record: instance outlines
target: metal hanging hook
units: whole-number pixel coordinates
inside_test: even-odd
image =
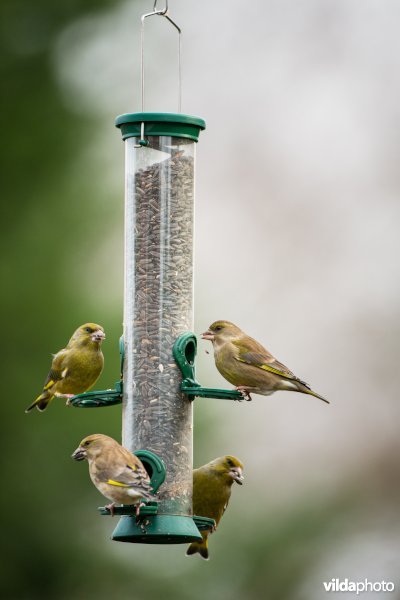
[[[152,12],[142,15],[141,20],[141,108],[143,113],[145,110],[145,79],[144,56],[145,26],[145,19],[156,15],[166,18],[177,31],[178,33],[178,112],[181,112],[182,80],[181,82],[181,39],[182,33],[181,29],[178,25],[168,14],[168,0],[165,0],[165,7],[162,9],[157,9],[158,0],[155,0],[154,3]]]
[[[144,53],[145,29],[145,19],[156,15],[166,18],[177,31],[178,33],[178,112],[181,113],[182,94],[181,45],[182,47],[181,39],[182,33],[181,29],[178,25],[168,14],[168,0],[165,0],[165,7],[162,9],[157,9],[158,0],[154,0],[153,11],[142,15],[141,20],[141,112],[145,112],[145,76]],[[141,125],[141,133],[139,142],[137,147],[145,146],[149,144],[144,138],[144,122]]]
[[[165,0],[165,8],[162,12],[162,14],[166,14],[168,10],[168,0]],[[153,8],[153,12],[156,12],[157,10],[157,6],[158,0],[155,0],[154,3]]]

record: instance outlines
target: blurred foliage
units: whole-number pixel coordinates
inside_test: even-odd
[[[104,0],[62,0],[56,3],[46,0],[35,2],[4,0],[0,6],[1,73],[7,92],[1,95],[0,119],[4,142],[0,149],[3,180],[1,234],[1,260],[3,342],[1,363],[4,401],[1,405],[2,421],[7,424],[2,435],[2,473],[8,490],[3,494],[2,523],[3,552],[2,559],[4,598],[70,598],[77,580],[76,571],[84,574],[90,561],[77,553],[74,525],[81,517],[82,500],[71,483],[82,475],[82,489],[87,490],[82,472],[73,470],[69,456],[81,438],[93,429],[93,414],[75,414],[54,403],[45,419],[24,415],[24,407],[39,391],[50,364],[50,351],[55,352],[67,341],[75,327],[88,319],[104,323],[110,338],[109,345],[115,344],[115,358],[110,354],[102,381],[107,388],[118,378],[118,338],[120,334],[122,306],[112,315],[99,314],[92,300],[85,298],[78,289],[70,287],[65,266],[71,256],[75,261],[84,261],[84,256],[74,256],[74,246],[81,236],[92,239],[107,228],[103,213],[95,214],[89,197],[99,193],[95,185],[82,177],[71,181],[71,164],[94,124],[70,114],[65,107],[54,77],[51,56],[56,37],[61,30],[81,14],[93,10],[99,11],[114,3]],[[95,427],[118,437],[120,428],[119,415],[110,421],[110,414],[99,414]]]
[[[53,74],[52,49],[59,32],[83,14],[94,14],[116,4],[110,0],[39,0],[33,3],[26,0],[3,0],[0,6],[1,75],[7,89],[1,97],[0,117],[3,142],[0,152],[3,172],[1,256],[2,306],[2,438],[2,571],[1,596],[8,600],[68,600],[148,598],[203,599],[205,595],[221,599],[250,598],[293,599],[305,573],[318,556],[321,548],[342,532],[344,516],[358,503],[358,494],[335,498],[323,505],[306,501],[274,513],[257,500],[254,508],[239,501],[239,490],[234,490],[232,505],[220,526],[221,532],[211,539],[211,562],[184,558],[184,547],[149,548],[120,545],[108,541],[114,523],[95,514],[101,498],[89,482],[86,465],[76,465],[69,457],[82,437],[97,430],[120,438],[120,407],[93,411],[68,409],[55,401],[46,414],[24,414],[24,409],[39,392],[50,363],[49,353],[59,350],[76,326],[87,320],[102,322],[107,332],[105,370],[98,387],[111,387],[119,374],[118,342],[122,319],[122,303],[107,311],[99,309],[95,295],[85,295],[77,284],[81,277],[86,289],[93,275],[84,262],[92,263],[98,244],[112,222],[122,228],[122,183],[119,203],[102,184],[101,176],[89,179],[89,166],[82,162],[79,177],[74,166],[79,151],[97,123],[70,113],[65,106]],[[217,425],[208,418],[196,422],[196,445],[217,432]],[[111,200],[102,205],[98,198]]]

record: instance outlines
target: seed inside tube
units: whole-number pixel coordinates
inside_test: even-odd
[[[130,220],[126,225],[127,262],[126,267],[127,281],[133,282],[126,289],[125,305],[130,310],[124,316],[124,337],[133,346],[125,347],[124,376],[124,434],[128,440],[133,438],[131,450],[144,449],[152,450],[164,460],[167,472],[166,480],[157,494],[162,506],[173,506],[177,513],[190,514],[192,481],[192,403],[180,392],[181,374],[172,355],[172,346],[178,336],[192,328],[193,236],[194,143],[186,143],[181,138],[149,136],[149,147],[133,149],[135,138],[126,139],[127,161],[130,166],[127,177],[127,212]],[[135,394],[132,385],[134,380],[137,386]]]

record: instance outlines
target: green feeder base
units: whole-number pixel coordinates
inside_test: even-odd
[[[156,544],[169,544],[190,543],[196,541],[201,541],[202,537],[192,517],[180,515],[166,515],[159,514],[145,516],[138,520],[133,516],[122,516],[112,535],[112,540],[123,542]]]

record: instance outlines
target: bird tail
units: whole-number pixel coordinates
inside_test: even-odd
[[[35,400],[25,411],[27,413],[31,411],[32,409],[36,407],[41,412],[45,410],[52,399],[53,399],[54,395],[45,390]]]
[[[329,404],[331,402],[309,388],[308,386],[302,385],[300,389],[300,391],[309,395],[311,395]]]
[[[189,556],[194,554],[199,553],[202,558],[208,561],[209,557],[208,542],[208,538],[203,536],[203,540],[200,542],[192,542],[189,546],[186,552],[186,555]]]

